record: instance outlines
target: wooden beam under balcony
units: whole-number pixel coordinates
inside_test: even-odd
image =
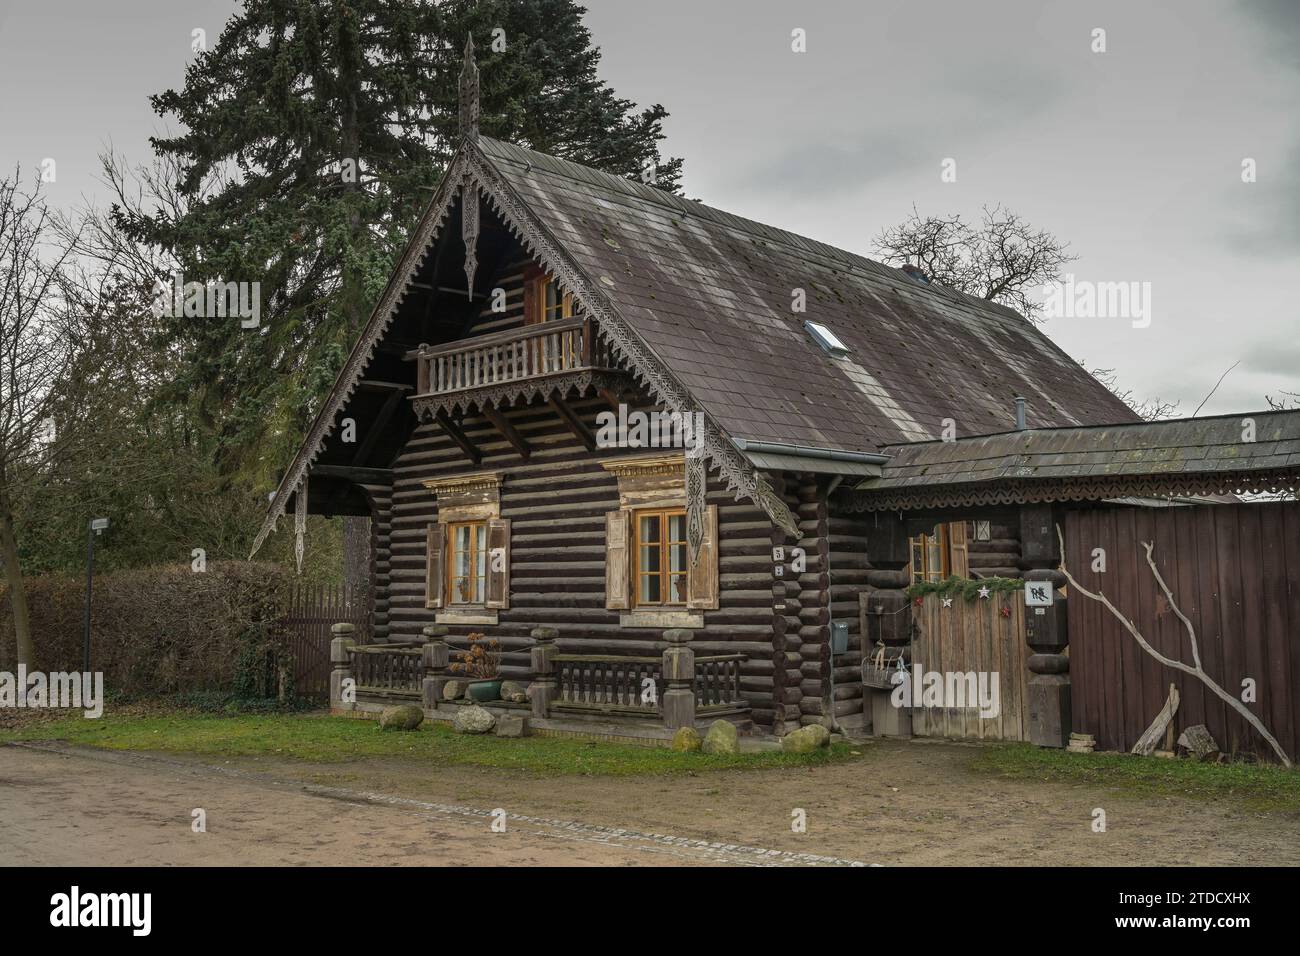
[[[526,460],[530,457],[532,449],[530,444],[526,440],[509,421],[505,414],[490,404],[483,404],[482,409],[483,415],[491,422],[522,458]]]
[[[482,452],[468,437],[462,429],[443,411],[437,411],[434,417],[435,421],[460,448],[475,465],[480,464],[482,459]]]
[[[366,461],[407,393],[412,390],[410,386],[402,386],[401,388],[390,391],[378,413],[369,424],[366,435],[358,446],[353,459],[353,465],[360,466]]]
[[[561,418],[589,452],[595,452],[597,445],[594,434],[577,415],[564,399],[558,396],[553,396],[548,401],[549,405]]]

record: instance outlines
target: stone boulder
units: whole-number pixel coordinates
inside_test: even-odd
[[[496,718],[492,713],[482,707],[474,706],[461,706],[457,711],[453,720],[453,728],[455,732],[466,734],[485,734],[492,731],[496,723]]]
[[[826,728],[820,725],[815,724],[803,727],[786,735],[782,739],[782,751],[789,753],[810,753],[829,744],[830,734]]]
[[[464,694],[466,687],[466,682],[459,680],[449,680],[444,683],[442,692],[444,700],[454,700],[458,699]]]
[[[738,749],[738,731],[734,724],[726,720],[716,720],[711,724],[703,741],[702,748],[703,752],[709,754],[736,754]]]
[[[382,710],[379,720],[379,726],[381,730],[413,730],[419,727],[424,719],[424,712],[420,706],[411,704],[386,707]]]
[[[673,750],[681,752],[695,752],[700,750],[702,745],[702,739],[699,733],[692,727],[681,727],[674,734],[670,745]]]
[[[525,684],[519,681],[507,680],[502,682],[500,693],[501,699],[506,701],[527,700],[526,694],[527,688]]]
[[[1177,743],[1191,755],[1201,760],[1208,760],[1216,756],[1219,752],[1219,748],[1216,742],[1204,724],[1199,724],[1187,728],[1179,737]]]
[[[527,722],[525,717],[511,714],[505,714],[496,718],[495,731],[495,736],[506,738],[520,738],[527,735]]]

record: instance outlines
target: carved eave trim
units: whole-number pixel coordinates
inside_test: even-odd
[[[1168,475],[1041,481],[1011,479],[977,485],[971,483],[873,491],[845,492],[835,497],[848,512],[908,511],[955,507],[1039,503],[1099,501],[1127,497],[1169,498],[1193,496],[1256,494],[1296,494],[1300,489],[1300,468],[1281,471],[1172,476]]]
[[[452,159],[425,214],[414,231],[401,258],[360,336],[275,493],[249,555],[251,560],[274,529],[294,491],[305,478],[318,455],[325,439],[331,434],[340,413],[353,393],[398,308],[411,290],[411,283],[421,267],[459,194],[459,187],[467,169],[467,153],[463,150]]]
[[[499,215],[533,258],[541,262],[563,291],[572,294],[584,311],[595,318],[607,343],[657,402],[680,413],[701,413],[705,421],[703,454],[698,463],[702,472],[705,459],[712,463],[737,500],[745,496],[754,502],[787,534],[798,539],[801,533],[787,505],[766,480],[737,449],[709,411],[698,404],[660,356],[646,343],[550,232],[545,224],[497,171],[476,145],[469,154],[470,165],[492,209]]]
[[[676,455],[660,455],[652,457],[626,457],[602,460],[599,464],[619,479],[645,477],[677,477],[685,481],[685,454]]]
[[[441,395],[426,395],[414,396],[410,399],[413,411],[420,421],[431,421],[439,411],[450,413],[469,413],[473,408],[494,407],[508,407],[522,400],[532,401],[537,398],[563,397],[572,392],[581,395],[592,389],[615,389],[626,382],[626,373],[589,370],[543,376],[490,386],[479,387]]]
[[[472,494],[482,493],[492,495],[499,495],[503,473],[494,471],[434,479],[427,479],[420,483],[436,496]]]

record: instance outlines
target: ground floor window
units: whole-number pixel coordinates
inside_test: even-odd
[[[452,523],[448,525],[448,592],[450,605],[466,604],[471,605],[484,603],[486,591],[487,565],[487,523],[483,521]]]
[[[636,564],[636,606],[684,606],[687,602],[687,567],[686,514],[684,509],[638,511],[634,513],[634,525]]]

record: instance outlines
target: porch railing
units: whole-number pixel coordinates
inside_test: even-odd
[[[661,658],[657,657],[556,655],[552,659],[555,663],[557,679],[557,696],[552,705],[558,709],[623,713],[648,716],[657,716],[663,681],[660,675]],[[646,684],[647,679],[653,683],[653,693],[649,692],[651,685]]]
[[[695,668],[695,689],[698,713],[706,713],[711,709],[729,709],[744,703],[740,691],[740,666],[748,657],[743,654],[696,656],[694,660]]]
[[[689,644],[692,634],[684,629],[669,629],[663,633],[666,645],[661,656],[574,654],[559,654],[557,629],[539,626],[532,631],[533,643],[530,656],[534,677],[528,690],[534,717],[545,718],[555,711],[659,718],[671,729],[694,725],[697,719],[745,714],[749,707],[741,693],[741,669],[748,656],[740,653],[696,656]],[[355,682],[356,702],[394,699],[421,700],[426,709],[437,708],[443,699],[442,689],[447,680],[450,655],[446,625],[427,625],[423,643],[354,645],[354,625],[342,622],[333,626],[330,696],[332,708],[354,709],[342,694],[346,679]]]
[[[652,717],[660,716],[667,682],[663,677],[662,657],[653,656],[556,654],[552,656],[556,678],[556,695],[550,706],[562,710],[603,712]],[[731,712],[746,706],[740,691],[740,666],[748,657],[743,654],[696,656],[693,662],[693,686],[696,715],[706,715],[720,711]]]
[[[421,697],[424,672],[421,647],[412,645],[367,645],[350,647],[348,651],[351,661],[351,674],[355,681],[358,697],[405,698],[417,699]]]
[[[587,317],[541,323],[523,328],[421,349],[418,355],[418,394],[440,394],[495,385],[579,369],[611,367],[612,358],[598,337],[592,320]]]

